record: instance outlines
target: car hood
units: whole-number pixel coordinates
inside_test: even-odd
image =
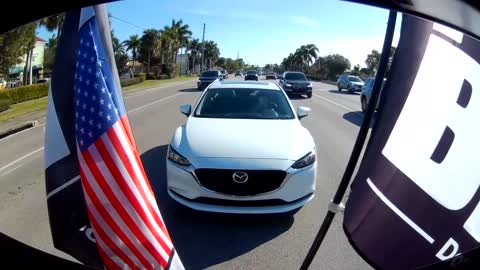
[[[350,82],[351,84],[356,85],[362,86],[365,84],[362,82]]]
[[[310,81],[298,80],[286,80],[285,83],[294,84],[308,84],[309,82]]]
[[[174,148],[187,158],[233,158],[256,159],[273,159],[296,160],[300,158],[309,152],[314,148],[314,142],[312,137],[308,131],[303,127],[297,119],[287,120],[260,120],[238,119],[227,119],[205,118],[189,117],[187,123],[177,129],[171,143]]]

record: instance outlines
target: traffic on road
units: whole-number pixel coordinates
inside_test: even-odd
[[[269,265],[281,269],[295,268],[301,261],[308,247],[304,243],[309,241],[316,231],[319,213],[325,212],[330,198],[345,165],[362,119],[359,95],[337,92],[336,86],[312,81],[312,99],[301,96],[285,96],[279,85],[279,80],[271,81],[260,75],[258,85],[231,75],[229,79],[213,83],[216,88],[198,91],[196,79],[126,94],[125,99],[133,130],[146,171],[156,195],[163,216],[184,263],[192,268],[232,269],[247,264],[272,260]],[[43,164],[44,125],[40,125],[0,140],[0,181],[2,201],[0,227],[2,232],[42,250],[75,261],[72,257],[55,249],[52,244],[45,199]],[[338,220],[325,244],[334,247],[319,253],[316,265],[322,269],[339,269],[348,265],[357,269],[370,269],[349,246]],[[253,97],[260,94],[274,94],[275,104],[265,103],[267,110],[255,117],[280,119],[232,119],[254,104],[250,104],[240,96],[233,100],[234,93]],[[266,191],[276,186],[243,186],[239,190],[234,179],[241,182],[248,176],[250,185],[263,177],[256,172],[266,169],[288,175],[288,182],[274,192]],[[216,180],[208,177],[210,170],[198,171],[197,179],[187,172],[195,166],[218,170],[230,184],[220,186],[214,182],[196,182]],[[286,216],[259,217],[253,216],[236,217],[223,214],[214,215],[204,211],[239,213],[247,210],[256,213],[295,211]],[[227,99],[212,101],[200,110],[201,101],[223,93]],[[197,253],[207,245],[217,255],[214,259]],[[256,203],[251,192],[261,193],[256,198],[267,199]],[[276,261],[278,255],[292,257],[287,261]],[[295,161],[306,168],[293,169]],[[233,250],[224,248],[233,243],[238,247]],[[286,201],[294,202],[293,206],[284,205]],[[196,224],[193,232],[188,224]],[[232,191],[235,196],[224,195]]]
[[[127,4],[113,3],[94,9],[85,9],[76,17],[70,12],[53,15],[2,35],[0,41],[6,61],[1,61],[0,81],[22,81],[21,85],[0,84],[0,233],[45,252],[74,262],[97,266],[92,258],[98,256],[107,267],[123,265],[128,269],[141,268],[153,261],[155,266],[177,264],[189,269],[297,269],[304,259],[342,176],[363,119],[378,58],[373,45],[359,53],[346,50],[337,53],[333,36],[320,40],[298,30],[320,31],[321,24],[307,16],[280,15],[287,26],[282,31],[299,34],[306,38],[279,39],[258,23],[245,29],[245,40],[238,38],[231,42],[230,32],[216,28],[211,11],[193,8],[196,2],[187,1],[185,10],[179,11],[173,4],[174,19],[165,20],[163,13],[149,14],[159,4],[153,1],[148,9]],[[336,218],[324,242],[325,248],[318,253],[311,269],[372,269],[350,245],[342,229],[342,218]],[[230,14],[222,18],[233,24],[233,18],[258,21],[259,15]],[[383,24],[383,11],[375,16]]]

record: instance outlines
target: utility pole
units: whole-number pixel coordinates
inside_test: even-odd
[[[236,58],[238,61],[239,57],[239,50],[237,50],[237,58]]]
[[[204,44],[205,36],[205,22],[203,25],[202,45],[202,64],[201,71],[203,72],[204,66],[205,56],[204,58],[205,48],[205,42]]]

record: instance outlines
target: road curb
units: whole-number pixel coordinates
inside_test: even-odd
[[[4,131],[0,131],[0,139],[4,138],[19,132],[27,129],[31,128],[40,124],[39,120],[34,120],[36,121],[29,121],[12,127]]]

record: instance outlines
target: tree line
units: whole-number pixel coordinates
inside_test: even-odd
[[[182,68],[193,73],[196,65],[202,70],[213,67],[220,56],[220,51],[216,42],[209,40],[202,41],[193,38],[189,25],[180,20],[173,19],[171,24],[165,26],[161,29],[145,29],[141,36],[133,35],[124,41],[119,41],[112,29],[111,34],[114,53],[117,66],[119,72],[125,72],[131,67],[135,68],[136,64],[140,62],[145,66],[147,72],[153,72],[170,75],[179,72],[178,53],[183,52],[187,57],[187,67]],[[40,27],[44,27],[50,32],[54,32],[45,45],[43,73],[48,75],[53,69],[58,38],[61,33],[64,17],[63,13],[33,22],[1,35],[0,36],[0,78],[8,78],[10,68],[22,63],[25,58],[26,62],[23,74],[23,84],[31,84],[31,70],[33,50],[35,48],[36,32]],[[156,69],[151,70],[152,66]]]
[[[350,74],[363,77],[374,76],[380,60],[381,53],[376,50],[372,50],[367,56],[365,61],[366,67],[362,68],[358,64],[351,68],[350,60],[341,54],[331,54],[323,57],[318,55],[319,49],[313,44],[307,44],[299,47],[294,53],[290,53],[286,58],[284,58],[280,65],[274,64],[269,64],[265,65],[264,69],[270,71],[281,72],[289,70],[290,71],[301,71],[309,75],[314,76],[320,79],[336,80],[338,76],[346,72],[350,73]],[[390,52],[389,65],[390,67],[396,48],[392,46]]]
[[[187,24],[183,23],[181,19],[177,21],[173,19],[171,25],[167,25],[162,29],[146,29],[141,36],[137,35],[133,35],[121,43],[115,36],[112,30],[112,41],[117,67],[119,71],[124,71],[127,67],[128,58],[127,51],[131,53],[133,66],[138,62],[144,64],[147,73],[156,72],[151,68],[161,66],[160,72],[170,75],[179,67],[177,58],[180,52],[187,56],[187,70],[193,73],[196,66],[200,65],[200,69],[207,69],[213,66],[220,55],[220,51],[217,44],[212,40],[201,41],[195,38],[192,39],[192,32]]]

